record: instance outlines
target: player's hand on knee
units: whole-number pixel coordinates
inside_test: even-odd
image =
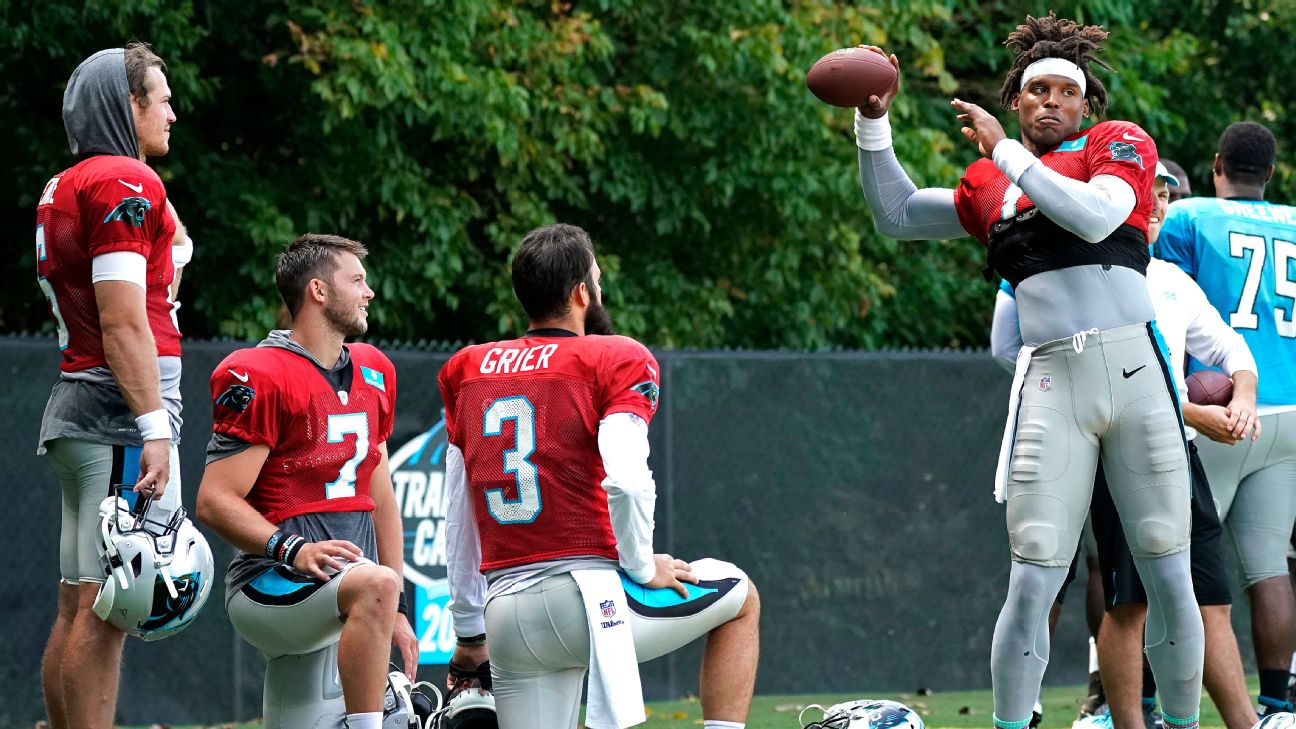
[[[318,542],[311,542],[304,545],[294,560],[293,567],[298,571],[322,580],[327,580],[342,569],[347,562],[357,561],[362,558],[362,551],[354,544],[345,540],[327,540]]]
[[[696,584],[700,581],[697,576],[692,573],[692,567],[687,562],[674,558],[668,554],[656,554],[654,557],[656,572],[652,580],[644,585],[650,588],[670,588],[680,593],[682,597],[688,597],[688,590],[682,583],[686,582]]]
[[[153,499],[158,499],[163,495],[169,480],[170,453],[171,445],[169,439],[156,439],[145,441],[141,450],[139,473],[134,492],[147,494]]]

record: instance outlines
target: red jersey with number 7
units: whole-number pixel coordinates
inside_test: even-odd
[[[1155,143],[1150,135],[1132,122],[1114,120],[1101,122],[1067,137],[1056,148],[1039,157],[1044,165],[1071,179],[1088,181],[1099,175],[1113,175],[1127,182],[1135,193],[1136,203],[1125,223],[1146,235],[1149,216],[1153,209],[1152,185],[1158,159]],[[1009,219],[1034,207],[1034,203],[988,158],[981,158],[968,167],[955,192],[955,204],[959,218],[965,230],[984,244],[989,241],[991,225],[999,221]]]
[[[564,558],[588,556],[618,559],[603,483],[606,475],[598,446],[598,423],[612,413],[629,413],[649,423],[656,410],[661,384],[656,358],[641,344],[624,336],[563,336],[554,329],[516,339],[467,347],[455,354],[439,373],[448,440],[463,452],[468,493],[480,535],[483,571]]]
[[[278,524],[295,515],[324,512],[371,511],[375,508],[370,495],[370,479],[381,458],[380,446],[390,437],[394,424],[396,380],[393,364],[379,350],[365,343],[346,344],[351,360],[342,373],[342,388],[336,390],[312,360],[291,350],[273,345],[235,350],[216,367],[210,380],[213,403],[213,431],[271,449],[246,500],[271,523]]]
[[[36,248],[38,283],[48,300],[58,331],[62,371],[71,372],[105,365],[98,307],[94,290],[92,263],[97,256],[121,252],[137,254],[145,258],[145,306],[158,356],[180,356],[180,336],[168,290],[173,279],[172,242],[177,226],[167,210],[165,189],[158,175],[147,164],[129,157],[102,155],[88,158],[48,181],[37,206]]]

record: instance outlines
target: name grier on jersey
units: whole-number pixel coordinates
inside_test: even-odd
[[[552,343],[520,349],[506,349],[497,347],[489,350],[481,362],[480,369],[481,374],[511,374],[549,368],[549,359],[558,348],[559,344]]]

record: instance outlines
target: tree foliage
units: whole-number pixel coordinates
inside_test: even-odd
[[[993,289],[979,277],[981,249],[974,241],[900,242],[878,236],[857,185],[850,112],[818,103],[804,87],[804,70],[828,50],[862,41],[885,46],[903,60],[904,89],[893,114],[898,154],[918,184],[952,186],[976,153],[961,140],[947,102],[953,94],[993,109],[1009,58],[1001,39],[1034,5],[940,0],[841,3],[828,0],[593,0],[589,2],[506,0],[198,2],[42,3],[1,3],[0,113],[11,138],[11,174],[0,181],[14,219],[28,222],[46,178],[71,164],[59,115],[62,88],[75,64],[98,48],[145,38],[167,61],[178,115],[169,156],[153,161],[198,245],[182,293],[181,324],[187,335],[256,338],[274,324],[279,306],[272,279],[272,256],[300,231],[335,232],[367,242],[378,301],[371,311],[371,334],[384,339],[480,340],[515,334],[526,325],[509,287],[508,254],[527,229],[559,219],[586,227],[598,246],[609,307],[621,330],[657,346],[829,348],[979,346],[984,344]],[[1296,66],[1296,4],[1205,1],[1151,5],[1124,0],[1091,0],[1057,10],[1110,28],[1110,117],[1135,120],[1157,137],[1162,154],[1188,166],[1196,190],[1209,195],[1208,167],[1219,132],[1231,121],[1250,117],[1271,125],[1280,140],[1281,165],[1270,197],[1291,199],[1296,179],[1286,143],[1295,125],[1282,68]],[[35,258],[23,223],[3,266],[13,284],[0,293],[0,327],[11,331],[48,328],[45,304],[32,280]]]

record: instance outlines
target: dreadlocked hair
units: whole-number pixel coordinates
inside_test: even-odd
[[[1083,71],[1086,81],[1086,99],[1095,113],[1101,115],[1107,107],[1107,91],[1101,82],[1090,70],[1089,65],[1093,63],[1109,70],[1115,70],[1096,56],[1103,50],[1102,44],[1109,35],[1100,25],[1083,26],[1073,20],[1057,18],[1051,10],[1046,17],[1036,18],[1028,15],[1026,21],[1010,33],[1004,44],[1015,53],[1015,59],[1001,90],[1001,102],[1005,108],[1011,108],[1012,100],[1019,94],[1023,73],[1029,65],[1044,58],[1057,57],[1074,63]]]

